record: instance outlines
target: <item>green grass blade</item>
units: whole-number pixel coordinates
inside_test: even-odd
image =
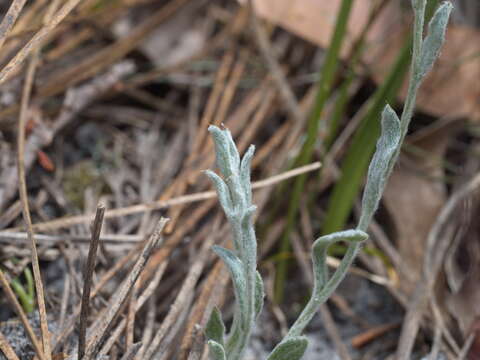
[[[337,18],[335,28],[317,86],[318,88],[313,109],[308,121],[307,136],[302,148],[295,162],[299,166],[306,164],[310,161],[313,153],[319,127],[320,117],[331,90],[339,63],[339,55],[342,44],[345,37],[350,12],[353,4],[353,0],[343,0]],[[289,237],[294,225],[299,206],[300,199],[306,179],[305,175],[298,177],[295,182],[289,206],[287,223],[285,231],[281,241],[281,252],[288,252],[290,249]],[[287,262],[281,261],[277,269],[277,274],[275,282],[274,298],[276,302],[281,302],[283,297],[284,282],[286,277],[287,269]]]
[[[376,140],[380,132],[380,115],[383,108],[387,102],[391,103],[401,86],[408,69],[410,63],[411,47],[411,37],[409,37],[391,69],[389,74],[383,85],[376,92],[372,98],[370,107],[354,137],[343,164],[341,177],[335,186],[327,209],[327,213],[324,221],[322,234],[327,234],[341,230],[344,226],[352,210],[355,199],[357,198],[372,155],[375,148]],[[431,17],[438,1],[433,0],[428,3],[426,12],[427,18]]]
[[[331,197],[329,203],[322,233],[328,234],[342,229],[344,226],[353,206],[354,202],[357,197],[372,154],[380,131],[380,114],[387,101],[391,102],[401,86],[409,65],[410,47],[410,40],[402,50],[383,85],[376,92],[372,98],[370,107],[354,137],[343,164],[342,169],[342,176],[335,186]]]

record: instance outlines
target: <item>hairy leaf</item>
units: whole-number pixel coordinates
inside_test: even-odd
[[[262,278],[259,272],[257,270],[256,274],[255,295],[255,316],[258,317],[258,316],[261,312],[264,304],[264,296],[265,298],[264,286]]]
[[[205,173],[207,175],[214,185],[221,205],[228,217],[232,215],[233,209],[233,205],[230,193],[228,188],[223,179],[213,172],[209,170],[206,170]]]
[[[210,356],[212,360],[226,360],[226,356],[225,351],[222,345],[218,343],[213,340],[209,340],[208,343],[210,352]]]
[[[226,179],[234,174],[238,173],[239,168],[240,164],[240,157],[232,138],[230,131],[226,129],[222,130],[215,126],[209,126],[208,131],[212,134],[214,141],[215,145],[216,157],[216,163],[222,174]]]
[[[212,248],[215,253],[223,260],[229,271],[233,282],[236,302],[236,306],[238,306],[238,310],[241,317],[247,316],[247,308],[246,289],[246,281],[243,268],[244,266],[239,258],[231,251],[227,249],[217,246],[213,246]]]
[[[359,228],[367,229],[365,226],[369,224],[377,208],[383,193],[386,181],[393,165],[392,161],[398,149],[401,137],[401,130],[400,121],[392,108],[387,104],[382,113],[382,132],[376,146],[376,150],[369,166],[366,185],[362,201],[362,209]]]
[[[322,288],[328,280],[327,255],[327,251],[329,246],[336,242],[344,241],[348,243],[365,241],[369,236],[364,232],[359,230],[345,230],[347,231],[342,231],[323,236],[319,238],[314,242],[312,256],[314,271],[315,290],[321,290]],[[314,293],[312,296],[316,296]]]
[[[251,161],[255,151],[255,146],[251,144],[247,151],[244,155],[241,161],[240,168],[240,180],[244,193],[246,197],[247,203],[251,203],[252,199],[251,182],[250,184]]]
[[[422,78],[424,76],[429,72],[438,56],[441,48],[444,42],[446,30],[450,13],[453,7],[450,2],[445,2],[438,8],[429,23],[428,30],[428,35],[425,39],[422,46],[422,51],[419,71]]]
[[[208,322],[205,329],[205,334],[209,340],[213,340],[223,346],[224,346],[225,326],[223,322],[221,314],[218,308],[214,307],[211,314]]]
[[[294,337],[286,340],[277,345],[270,355],[268,356],[267,360],[299,360],[303,355],[308,345],[308,341],[306,337]]]

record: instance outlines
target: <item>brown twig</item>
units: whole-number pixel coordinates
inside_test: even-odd
[[[399,327],[402,323],[397,322],[393,323],[384,324],[371,328],[364,332],[352,338],[351,343],[354,348],[359,348],[364,346],[381,336],[390,331],[394,329]]]
[[[38,306],[40,318],[40,322],[42,338],[43,350],[46,360],[50,360],[51,356],[50,335],[49,336],[47,317],[43,287],[36,245],[29,207],[25,171],[25,140],[26,126],[31,92],[38,60],[38,56],[33,55],[28,67],[23,89],[18,126],[17,145],[17,165],[19,185],[19,192],[22,209],[23,218],[26,226],[29,240],[31,247],[31,258]]]
[[[69,0],[63,6],[54,16],[53,19],[43,26],[32,38],[0,72],[0,84],[6,81],[15,69],[22,64],[28,55],[34,50],[38,48],[42,45],[43,41],[50,32],[67,16],[80,1],[81,0]]]
[[[16,354],[8,341],[2,333],[0,331],[0,351],[4,354],[7,359],[8,360],[20,360]]]
[[[181,196],[167,200],[161,200],[146,204],[141,204],[105,211],[105,219],[145,212],[146,211],[162,209],[184,204],[202,201],[214,198],[217,196],[215,191],[207,191],[194,194]],[[253,190],[271,186],[277,183],[299,175],[319,169],[321,165],[318,161],[308,165],[296,168],[278,175],[273,176],[263,180],[252,183]],[[91,218],[92,214],[82,215],[62,218],[33,225],[33,229],[39,231],[58,229],[88,222]],[[17,228],[11,228],[10,230],[20,230]]]
[[[194,332],[192,336],[195,340],[192,345],[192,350],[191,350],[187,360],[199,360],[206,351],[207,346],[206,345],[205,341],[203,341],[202,330],[200,326],[196,325],[194,328]]]
[[[202,291],[192,310],[192,314],[189,318],[182,340],[180,347],[180,353],[178,357],[179,360],[186,360],[191,349],[194,340],[195,328],[202,318],[207,308],[209,301],[212,297],[212,292],[215,288],[215,284],[219,282],[219,278],[223,275],[221,271],[223,268],[222,262],[218,261],[217,262],[209,274],[202,289]]]
[[[193,300],[194,296],[194,291],[186,294],[184,301],[182,303],[182,307],[177,317],[165,336],[163,343],[164,345],[156,352],[154,360],[170,360],[175,352],[176,354],[176,347],[171,345],[176,339],[180,330],[184,327],[185,321],[191,309],[191,304]]]
[[[138,312],[141,309],[145,302],[153,296],[164,274],[166,268],[169,262],[164,262],[159,266],[157,271],[150,282],[146,288],[138,298],[135,304],[134,313]],[[111,332],[109,339],[107,340],[98,354],[98,357],[106,356],[117,340],[121,333],[125,328],[127,324],[125,319],[122,319],[117,326],[115,330]],[[143,357],[143,353],[142,349],[146,347],[147,343],[146,339],[142,339],[142,346],[138,353],[141,360]]]
[[[153,295],[148,302],[148,308],[146,316],[144,330],[142,336],[142,341],[141,339],[142,344],[141,348],[138,353],[138,359],[142,359],[145,350],[148,344],[151,340],[155,323],[156,307],[156,296]]]
[[[443,262],[444,257],[450,243],[454,230],[448,224],[453,212],[464,198],[473,192],[478,190],[480,186],[480,174],[477,174],[464,186],[451,196],[440,213],[437,220],[430,231],[428,236],[424,262],[422,278],[417,285],[409,303],[405,317],[397,349],[397,360],[405,360],[409,359],[413,348],[414,341],[418,332],[423,315],[429,298],[433,290],[436,278]]]
[[[205,265],[210,248],[214,241],[216,236],[211,234],[203,244],[201,249],[186,278],[173,304],[172,305],[170,310],[150,344],[146,350],[143,358],[146,360],[150,360],[156,352],[162,341],[172,326],[175,321],[180,315],[182,309],[185,308],[185,303],[188,302],[189,294],[193,295],[193,289],[199,278]],[[211,233],[217,234],[216,230]]]
[[[91,236],[85,235],[68,235],[70,234],[55,235],[37,234],[35,236],[36,242],[45,245],[54,245],[58,243],[68,242],[77,243],[87,243],[91,241]],[[100,243],[113,244],[133,244],[138,243],[144,240],[144,236],[133,234],[104,234],[99,237]],[[17,244],[22,244],[28,242],[28,234],[24,232],[20,232],[0,231],[0,243],[10,244],[13,240]]]
[[[11,4],[0,25],[0,50],[4,43],[16,20],[24,6],[27,0],[14,0]]]
[[[122,357],[120,360],[133,360],[137,354],[141,346],[141,343],[134,343],[130,348]]]
[[[7,297],[10,303],[19,317],[26,332],[32,344],[36,354],[39,360],[46,360],[42,350],[42,347],[37,338],[32,328],[22,307],[18,301],[10,286],[9,282],[5,276],[2,270],[0,270],[0,282]]]
[[[474,342],[476,337],[476,333],[473,333],[468,336],[459,352],[457,360],[462,360],[466,359]]]
[[[81,360],[85,354],[87,325],[90,311],[90,295],[96,261],[96,256],[105,210],[104,205],[99,204],[97,208],[95,217],[92,228],[93,229],[91,239],[86,266],[84,269],[84,282],[81,303],[79,333],[78,350],[78,359]]]
[[[217,109],[215,116],[212,123],[218,126],[225,122],[226,116],[237,89],[242,76],[245,69],[246,57],[244,53],[240,58],[233,67],[231,75],[229,81],[226,83],[222,93],[222,97]]]
[[[130,292],[135,284],[147,262],[147,261],[155,247],[158,245],[162,238],[161,233],[168,219],[162,218],[159,222],[155,230],[139,256],[132,270],[115,295],[111,300],[106,312],[104,316],[101,318],[89,339],[84,358],[85,360],[94,359],[100,345],[107,336],[112,325]]]
[[[263,124],[273,108],[274,108],[276,92],[273,90],[267,88],[263,95],[262,102],[258,108],[255,112],[248,126],[242,132],[242,137],[238,140],[238,144],[237,146],[240,152],[242,152],[246,150],[253,139],[255,134],[258,132],[259,127]],[[260,162],[257,162],[256,165],[260,164]]]
[[[131,348],[134,344],[135,317],[136,313],[136,298],[137,296],[135,287],[128,299],[128,305],[126,321],[125,332],[125,352],[128,353]]]
[[[290,115],[296,122],[303,123],[304,119],[304,114],[295,96],[288,83],[279,63],[278,62],[275,56],[274,51],[264,30],[261,26],[256,15],[252,0],[248,1],[251,13],[251,23],[255,40],[262,56],[270,72],[284,102],[286,109]]]
[[[63,329],[68,306],[69,302],[70,294],[70,286],[71,282],[70,277],[68,273],[66,273],[64,277],[64,281],[62,298],[61,303],[60,310],[60,314],[58,323],[58,327],[59,329]]]
[[[118,271],[129,263],[144,246],[144,242],[138,244],[133,248],[122,258],[113,265],[101,278],[95,286],[93,290],[91,295],[91,299],[94,298],[105,285]],[[80,315],[80,306],[78,305],[74,310],[71,317],[68,322],[64,328],[63,332],[58,335],[58,337],[54,343],[54,350],[57,350],[66,340],[74,329],[75,321],[76,317]]]
[[[233,62],[233,54],[231,51],[227,51],[223,57],[217,72],[215,78],[212,90],[210,92],[199,126],[200,129],[205,129],[213,120],[215,111],[218,107],[218,103],[226,82],[227,77],[231,66]],[[202,149],[199,148],[204,142],[206,136],[206,132],[199,132],[195,139],[193,146],[193,150],[190,154],[187,164],[192,161],[195,154]]]
[[[449,328],[446,323],[446,319],[444,319],[444,314],[441,310],[439,305],[434,295],[430,299],[430,306],[432,310],[433,314],[433,318],[435,322],[435,336],[438,330],[440,340],[437,342],[441,343],[444,338],[445,341],[451,348],[454,353],[458,355],[461,350]],[[435,339],[434,344],[435,346]]]
[[[352,358],[346,345],[343,341],[337,326],[326,303],[320,305],[319,310],[322,321],[328,334],[328,335],[334,344],[337,351],[342,360],[351,360]]]

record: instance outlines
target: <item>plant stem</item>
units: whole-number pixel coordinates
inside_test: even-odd
[[[339,11],[335,28],[321,73],[317,86],[318,88],[314,107],[308,121],[307,137],[300,153],[295,162],[298,165],[303,165],[309,162],[311,159],[317,138],[320,120],[325,104],[330,94],[331,89],[339,63],[339,55],[342,43],[345,36],[350,12],[353,4],[353,0],[343,0]],[[290,234],[294,227],[299,206],[301,196],[306,180],[306,176],[302,175],[296,179],[290,201],[287,218],[287,224],[281,241],[280,252],[285,253],[290,250]],[[274,299],[278,304],[282,301],[288,264],[286,260],[279,261],[275,282]]]

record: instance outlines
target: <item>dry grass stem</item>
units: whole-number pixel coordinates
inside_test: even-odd
[[[135,205],[117,209],[107,210],[105,213],[105,219],[129,215],[154,210],[163,209],[175,206],[197,202],[216,198],[216,194],[213,190],[194,194],[181,196],[167,200],[160,200],[152,203]],[[270,177],[266,179],[252,183],[253,190],[271,186],[275,184],[286,180],[293,177],[319,169],[321,165],[318,161],[307,165],[302,166],[275,176]],[[34,230],[41,231],[52,230],[85,223],[91,220],[92,214],[62,218],[32,225]],[[17,231],[18,228],[7,229]]]
[[[373,341],[379,337],[392,330],[397,328],[402,324],[399,322],[395,322],[393,323],[389,323],[380,325],[373,327],[362,333],[353,337],[351,341],[352,347],[357,348],[362,347]]]
[[[240,81],[245,69],[246,62],[245,60],[245,56],[241,56],[237,61],[233,67],[231,75],[223,90],[221,99],[218,105],[214,119],[211,123],[219,125],[226,121],[226,116],[231,104]],[[205,151],[205,147],[203,150]]]
[[[71,282],[70,277],[67,272],[64,277],[64,286],[61,303],[60,308],[60,312],[58,325],[59,329],[63,329],[65,322],[70,295],[70,286]]]
[[[0,72],[0,85],[6,81],[16,68],[20,66],[31,52],[42,45],[43,41],[54,28],[67,16],[80,1],[81,0],[68,0],[49,22],[42,27],[32,38]]]
[[[112,298],[105,314],[100,318],[95,327],[91,329],[92,333],[89,338],[84,358],[87,360],[95,358],[101,344],[108,335],[114,320],[116,319],[125,301],[144,268],[153,250],[161,242],[162,238],[161,233],[168,219],[162,218],[139,256],[133,268],[126,279]]]
[[[152,295],[148,302],[148,307],[146,315],[144,331],[143,332],[141,341],[142,345],[138,353],[138,359],[142,359],[145,350],[148,347],[144,344],[149,344],[152,338],[155,323],[156,307],[156,297]]]
[[[90,295],[96,262],[97,251],[99,242],[99,239],[102,227],[105,208],[102,204],[99,204],[97,208],[95,218],[93,222],[91,241],[89,248],[87,261],[84,270],[84,281],[81,304],[80,317],[78,349],[78,359],[81,360],[85,354],[86,344],[87,325],[90,312]]]
[[[133,346],[134,342],[135,317],[136,313],[135,306],[136,308],[136,299],[137,295],[135,286],[134,289],[129,297],[127,301],[128,303],[125,332],[125,351],[127,354],[132,346]]]
[[[91,236],[83,235],[73,235],[67,234],[57,235],[37,234],[35,236],[36,242],[45,245],[53,246],[58,243],[66,242],[81,243],[87,243],[91,241]],[[114,244],[133,244],[138,243],[144,240],[144,236],[133,234],[104,234],[100,236],[99,241],[103,243]],[[0,231],[0,242],[7,244],[13,241],[19,244],[28,242],[28,234],[24,232],[20,232]]]
[[[210,235],[202,245],[202,247],[189,271],[187,276],[182,285],[177,296],[168,313],[144,354],[144,360],[150,360],[155,355],[161,343],[174,323],[178,318],[182,310],[187,308],[186,303],[191,300],[191,296],[193,296],[193,289],[199,278],[205,265],[210,249],[213,244],[215,239],[215,235]],[[215,234],[214,230],[211,234]]]
[[[212,90],[209,95],[200,123],[199,128],[206,129],[213,120],[215,111],[218,107],[218,102],[223,91],[230,68],[233,62],[233,55],[231,51],[227,51],[222,58],[218,71],[216,73]],[[187,160],[187,165],[193,160],[195,155],[200,149],[200,147],[204,142],[206,138],[207,132],[203,131],[197,136],[196,135],[192,151]]]
[[[23,8],[27,0],[13,0],[11,4],[0,25],[0,49],[1,49],[15,22]]]
[[[135,308],[133,310],[133,314],[139,311],[148,299],[152,297],[157,289],[166,269],[168,262],[164,262],[158,267],[158,271],[154,275],[152,279],[145,289],[138,298],[135,304]],[[113,346],[118,340],[118,338],[125,329],[127,324],[127,320],[122,319],[106,341],[102,348],[99,352],[98,357],[107,356],[107,355]],[[142,339],[142,345],[139,351],[139,358],[143,353],[142,349],[146,347],[147,342]]]
[[[16,354],[8,341],[2,333],[0,331],[0,351],[4,354],[7,359],[8,360],[20,360]]]
[[[130,348],[121,358],[120,360],[134,360],[141,346],[141,344],[139,343],[134,343]]]
[[[469,337],[465,340],[464,344],[460,350],[460,351],[457,358],[458,360],[462,360],[466,359],[470,349],[472,345],[475,340],[476,335],[477,334],[473,333],[468,336]]]
[[[19,194],[22,207],[22,213],[26,228],[31,248],[31,257],[35,286],[36,296],[40,318],[43,352],[46,360],[51,360],[51,355],[50,336],[48,328],[47,314],[46,310],[43,286],[37,250],[32,223],[29,206],[25,170],[25,138],[27,119],[29,112],[30,99],[38,58],[38,53],[32,57],[28,67],[22,94],[21,105],[18,125],[17,144],[17,163]]]
[[[215,284],[217,284],[222,276],[223,264],[218,260],[211,271],[202,288],[202,290],[192,310],[192,314],[189,318],[180,346],[180,352],[178,356],[178,360],[186,360],[188,355],[190,352],[194,339],[195,328],[202,319],[207,309],[208,303],[211,302],[212,292],[215,288]]]
[[[454,232],[454,229],[450,226],[449,220],[461,201],[474,192],[480,187],[480,174],[477,174],[465,185],[451,196],[439,215],[428,236],[427,249],[424,263],[422,279],[417,285],[408,305],[397,350],[397,356],[399,360],[409,359],[414,343],[428,300],[431,296],[437,276]]]
[[[35,334],[32,328],[22,307],[18,301],[10,286],[10,284],[2,270],[0,270],[0,282],[8,300],[17,314],[21,321],[26,333],[30,340],[32,344],[37,357],[41,360],[47,360],[43,353],[42,346]]]
[[[298,123],[304,123],[304,114],[283,72],[281,67],[276,58],[274,50],[269,41],[268,36],[260,24],[255,11],[255,7],[251,0],[249,0],[249,4],[251,16],[251,22],[254,36],[261,54],[264,60],[284,102],[286,109],[292,118]]]

